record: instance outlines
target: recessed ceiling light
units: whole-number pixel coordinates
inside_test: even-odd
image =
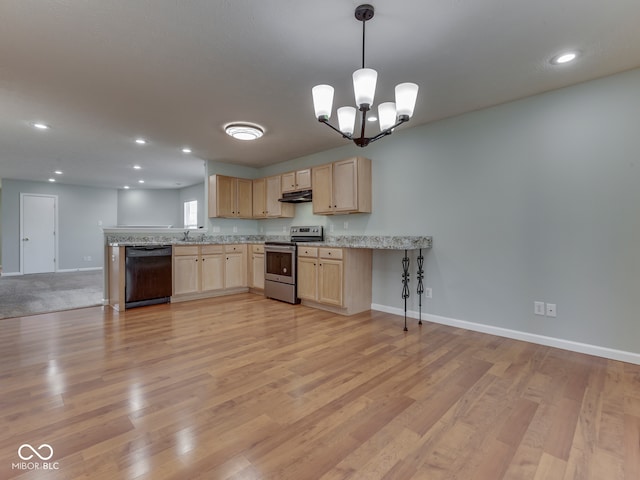
[[[570,51],[568,52],[564,52],[558,55],[557,55],[551,59],[550,63],[556,65],[565,64],[571,62],[577,58],[578,54],[578,53],[574,51]]]
[[[57,181],[53,178],[49,178],[48,181],[50,182],[54,182]]]
[[[263,136],[264,132],[263,128],[257,125],[250,124],[244,123],[234,123],[225,126],[225,132],[234,138],[241,140],[255,140]]]
[[[126,185],[122,188],[127,189],[131,188],[127,185]]]
[[[63,171],[57,170],[53,172],[57,175],[61,175],[64,173],[62,172]]]
[[[144,184],[145,182],[145,181],[141,179],[137,181],[139,182],[137,183]]]
[[[38,122],[32,123],[32,125],[35,128],[43,130],[46,130],[50,128],[49,125],[43,123]]]
[[[192,153],[192,150],[190,148],[186,147],[185,147],[181,149],[182,153],[188,154]]]
[[[148,142],[144,139],[143,138],[139,138],[135,139],[135,141],[138,145],[139,144],[143,145],[147,143]]]
[[[141,169],[141,166],[139,165],[134,165],[133,168],[137,170]]]

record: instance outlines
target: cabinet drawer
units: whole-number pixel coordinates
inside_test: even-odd
[[[252,245],[252,252],[255,253],[264,253],[264,245]]]
[[[173,249],[173,255],[179,256],[188,255],[197,255],[199,254],[198,250],[198,246],[194,245],[190,246],[174,246]]]
[[[223,246],[221,245],[202,245],[201,248],[201,254],[203,255],[218,254],[222,254],[224,250]]]
[[[342,249],[338,248],[320,248],[319,251],[319,257],[321,258],[325,258],[342,259],[343,257],[343,253]]]
[[[244,245],[225,245],[224,248],[224,252],[227,253],[237,252],[241,252],[245,251]]]
[[[318,248],[316,247],[299,247],[298,250],[298,256],[303,257],[317,257],[318,255]]]

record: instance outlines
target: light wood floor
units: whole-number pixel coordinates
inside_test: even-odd
[[[400,317],[373,311],[347,318],[300,306],[288,305],[247,293],[224,298],[134,309],[120,314],[101,307],[0,321],[0,478],[60,479],[360,479],[540,479],[640,479],[640,366],[622,363],[433,324],[413,325],[405,335]],[[34,447],[49,443],[59,470],[35,473],[16,469],[18,447],[26,442]]]

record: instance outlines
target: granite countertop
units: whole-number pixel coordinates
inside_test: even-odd
[[[432,236],[356,236],[342,235],[340,236],[327,236],[325,242],[305,242],[305,245],[323,247],[349,248],[380,249],[407,250],[411,249],[432,248]]]
[[[192,245],[215,244],[259,244],[268,241],[289,241],[289,237],[281,235],[194,235],[194,238],[183,240],[179,237],[169,235],[155,234],[151,235],[119,234],[110,233],[106,235],[106,243],[110,246],[140,246],[163,245]],[[370,235],[327,235],[324,242],[306,242],[304,245],[320,247],[351,248],[376,249],[401,250],[432,248],[432,236],[392,236]]]

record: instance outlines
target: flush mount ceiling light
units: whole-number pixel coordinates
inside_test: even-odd
[[[400,83],[395,88],[395,102],[385,102],[378,105],[378,115],[380,126],[380,132],[372,137],[365,137],[365,126],[368,112],[373,104],[377,79],[377,71],[365,67],[365,23],[374,17],[374,7],[368,4],[364,4],[357,7],[355,11],[355,18],[362,23],[362,68],[353,72],[353,81],[356,105],[361,113],[360,132],[360,137],[354,139],[353,134],[355,128],[356,108],[351,106],[339,107],[337,111],[339,128],[336,128],[328,122],[331,115],[334,89],[331,85],[318,85],[312,88],[312,92],[315,114],[317,119],[339,133],[345,138],[353,141],[358,147],[365,147],[372,142],[392,133],[394,128],[408,121],[413,114],[418,90],[418,85],[414,83]]]
[[[189,147],[185,147],[181,149],[182,153],[188,154],[192,153],[192,151]]]
[[[567,51],[569,52],[564,52],[554,57],[549,62],[554,65],[559,65],[568,63],[573,61],[578,57],[578,52],[572,51]]]
[[[143,138],[136,138],[135,141],[135,143],[142,145],[146,144],[148,142]]]
[[[50,129],[50,126],[46,124],[39,122],[35,122],[31,124],[34,128],[42,130],[46,130]]]
[[[226,133],[234,138],[247,141],[250,140],[255,140],[263,136],[264,130],[261,126],[245,123],[232,123],[224,127]]]

